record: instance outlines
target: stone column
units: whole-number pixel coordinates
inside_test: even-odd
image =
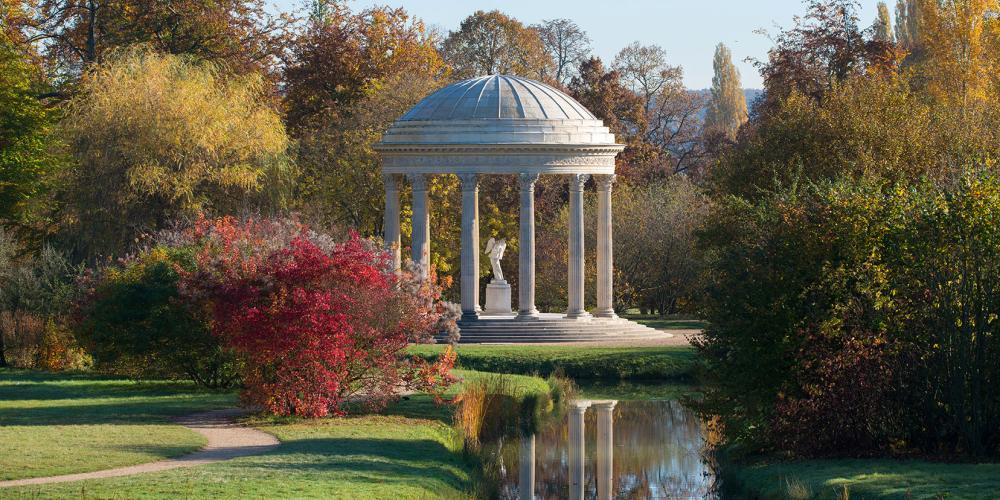
[[[617,401],[606,401],[594,402],[593,406],[597,413],[597,455],[596,459],[597,491],[599,500],[611,500],[613,496],[613,416],[613,410]]]
[[[534,188],[539,176],[534,173],[521,173],[519,177],[520,185],[520,213],[519,278],[518,287],[519,309],[517,319],[534,319],[538,317],[539,313],[535,306],[535,254]]]
[[[595,176],[598,194],[597,251],[597,308],[594,315],[598,317],[617,318],[613,306],[613,232],[611,196],[613,184],[616,176],[612,174]]]
[[[422,277],[427,277],[429,273],[430,257],[430,223],[428,191],[428,177],[423,174],[408,174],[409,180],[412,186],[413,195],[412,206],[413,217],[412,222],[412,259],[420,265]]]
[[[585,276],[584,257],[584,209],[583,202],[584,186],[590,175],[584,174],[572,174],[570,178],[569,199],[570,206],[569,210],[568,271],[568,308],[565,317],[571,319],[585,318],[590,316],[585,310],[584,293],[584,280]]]
[[[477,298],[479,286],[479,274],[478,257],[479,253],[477,233],[478,226],[477,221],[477,197],[479,186],[478,176],[474,173],[458,174],[461,181],[462,199],[461,246],[460,250],[461,260],[461,304],[463,320],[473,320],[478,319],[477,306]]]
[[[482,252],[482,248],[480,244],[479,204],[479,199],[478,180],[473,195],[473,200],[474,226],[472,234],[473,246],[474,250],[473,255],[473,267],[476,279],[474,289],[474,297],[475,311],[480,314],[482,311],[480,296],[480,259]]]
[[[535,434],[527,436],[522,436],[520,443],[519,471],[518,488],[518,498],[521,500],[534,500],[535,468]]]
[[[586,400],[572,400],[569,406],[569,465],[570,475],[569,498],[576,500],[583,500],[585,483],[584,479],[585,463],[584,415],[591,402]]]
[[[400,235],[400,208],[398,184],[396,174],[384,174],[383,179],[385,190],[384,237],[385,246],[391,253],[393,257],[393,263],[394,269],[398,272],[401,266]]]

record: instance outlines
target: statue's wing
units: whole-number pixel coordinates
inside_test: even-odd
[[[486,247],[485,251],[488,255],[493,249],[495,244],[495,239],[491,237],[488,241]]]

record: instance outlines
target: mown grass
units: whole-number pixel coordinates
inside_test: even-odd
[[[849,498],[950,499],[994,499],[1000,494],[1000,463],[978,464],[940,463],[916,460],[870,459],[838,459],[834,460],[810,460],[754,464],[746,466],[737,466],[727,474],[727,479],[737,483],[730,486],[737,496],[755,498],[808,498],[831,499]]]
[[[501,373],[534,374],[546,376],[558,371],[573,379],[631,380],[658,380],[691,381],[694,377],[696,354],[692,347],[683,346],[635,347],[545,346],[504,345],[458,345],[457,366],[465,369]],[[446,347],[442,345],[413,345],[408,351],[428,359],[435,359]]]
[[[680,318],[662,317],[654,315],[643,315],[636,313],[624,315],[628,319],[653,328],[664,330],[701,330],[707,327],[707,322],[701,320],[688,318]]]
[[[139,383],[126,380],[85,375],[55,374],[4,369],[0,373],[0,441],[3,445],[0,455],[0,480],[16,479],[92,471],[153,461],[192,452],[204,446],[205,440],[200,435],[170,422],[169,417],[235,405],[235,395],[200,391],[191,384],[160,381]]]
[[[356,415],[351,417],[309,420],[295,418],[253,417],[246,422],[277,437],[283,442],[274,452],[204,466],[126,477],[16,488],[0,490],[2,497],[55,498],[73,497],[122,498],[198,497],[203,498],[259,498],[282,497],[311,498],[468,498],[474,489],[475,470],[463,453],[461,438],[452,426],[453,407],[436,404],[429,395],[416,394],[396,403],[381,414]],[[514,375],[507,382],[525,394],[549,390],[546,382],[540,378]],[[468,381],[480,380],[494,375],[456,369],[456,374]],[[461,388],[457,385],[448,391],[447,397],[453,397]],[[8,458],[0,457],[5,469]]]

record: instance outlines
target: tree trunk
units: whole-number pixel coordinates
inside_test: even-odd
[[[5,356],[5,351],[4,334],[1,328],[0,331],[0,368],[8,367],[8,363]]]

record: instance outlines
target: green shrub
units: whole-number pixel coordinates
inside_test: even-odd
[[[710,325],[699,347],[707,363],[709,381],[703,412],[722,416],[727,440],[757,448],[777,447],[806,455],[893,453],[913,451],[1000,455],[1000,365],[996,361],[1000,353],[1000,247],[1000,180],[993,175],[970,172],[950,183],[920,182],[911,187],[874,181],[839,180],[771,194],[754,203],[734,198],[719,207],[703,237],[714,269],[705,310]]]
[[[189,268],[194,265],[190,250],[156,247],[119,266],[107,268],[95,278],[90,292],[81,304],[76,330],[94,359],[98,368],[135,378],[160,377],[185,377],[208,388],[224,388],[232,386],[237,380],[237,364],[233,353],[223,347],[209,332],[206,312],[192,309],[178,300],[178,266]]]
[[[21,368],[39,368],[53,370],[86,368],[87,360],[67,328],[67,315],[77,291],[75,283],[81,268],[71,266],[63,254],[50,247],[45,247],[37,254],[26,252],[12,234],[0,228],[0,367],[9,365]]]

